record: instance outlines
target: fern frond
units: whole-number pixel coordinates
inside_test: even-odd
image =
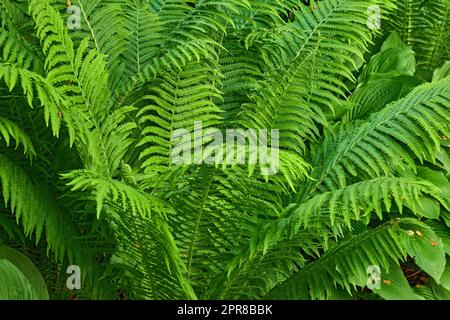
[[[161,212],[164,207],[164,203],[156,198],[146,194],[137,188],[128,185],[117,180],[111,179],[107,180],[87,170],[78,170],[63,174],[62,177],[67,180],[66,185],[70,187],[73,192],[79,190],[92,192],[96,202],[97,214],[98,218],[104,209],[104,203],[109,204],[120,203],[122,210],[130,210],[134,215],[138,214],[142,216],[148,216],[152,215],[154,211]]]
[[[313,140],[319,136],[318,126],[326,124],[325,112],[333,112],[342,104],[348,90],[344,80],[354,81],[352,70],[357,69],[356,59],[363,59],[363,55],[371,39],[371,32],[367,27],[367,9],[372,4],[376,4],[376,1],[363,3],[359,1],[346,0],[317,2],[317,8],[302,6],[301,11],[295,12],[295,21],[275,26],[272,30],[256,31],[248,36],[247,45],[262,47],[262,56],[269,67],[267,74],[258,89],[242,118],[247,125],[252,127],[279,128],[281,132],[282,147],[300,154],[305,151],[305,140]],[[340,21],[339,27],[335,26],[335,21]]]
[[[77,50],[74,49],[74,45],[62,20],[57,11],[53,8],[45,1],[33,1],[30,4],[31,14],[37,25],[37,33],[42,43],[46,57],[46,62],[45,66],[47,73],[47,78],[49,82],[58,87],[63,94],[70,94],[74,104],[81,109],[76,112],[85,111],[93,118],[91,121],[100,121],[105,117],[110,95],[108,88],[108,76],[105,70],[105,64],[103,56],[99,55],[95,50],[88,50],[88,39],[84,39]]]
[[[43,58],[34,44],[26,40],[16,27],[11,21],[0,19],[1,23],[0,28],[0,48],[1,56],[3,60],[16,65],[21,68],[41,73],[43,69]]]
[[[426,258],[428,263],[433,264],[432,259],[436,254],[444,256],[441,244],[434,246],[429,242],[429,236],[440,242],[432,230],[426,225],[418,220],[406,218],[388,221],[380,226],[373,228],[348,236],[324,253],[320,258],[306,266],[270,291],[265,298],[280,299],[326,299],[335,287],[339,286],[346,289],[350,293],[352,288],[365,287],[368,277],[368,267],[375,266],[380,268],[382,280],[391,278],[400,261],[404,261],[407,255],[413,257],[418,261]],[[403,278],[405,288],[394,299],[400,299],[409,293],[408,299],[424,299],[420,296],[414,295],[401,272],[397,277]],[[380,288],[373,291],[383,297],[392,299],[395,289],[382,284]],[[415,239],[414,230],[421,230],[419,238]]]
[[[355,176],[375,178],[381,175],[389,175],[392,171],[392,165],[399,165],[403,163],[415,169],[414,157],[421,161],[427,160],[433,161],[440,148],[440,137],[448,132],[448,118],[447,114],[450,96],[450,83],[447,78],[439,82],[419,86],[403,99],[388,106],[370,117],[369,121],[357,127],[357,131],[348,136],[345,129],[333,138],[325,141],[322,146],[318,148],[315,161],[320,161],[320,165],[316,167],[317,173],[314,177],[316,181],[308,182],[305,190],[313,191],[318,187],[322,191],[336,189],[347,185],[349,178]],[[325,153],[330,147],[335,151],[328,157]]]
[[[219,104],[224,113],[224,121],[231,124],[235,123],[244,105],[251,102],[249,96],[258,86],[257,79],[262,80],[264,67],[258,51],[251,48],[247,49],[240,41],[240,36],[232,34],[224,38],[224,50],[221,50],[219,59],[220,63],[220,71],[223,76],[220,89],[223,93],[223,102]]]
[[[2,21],[7,19],[11,19],[16,25],[21,25],[21,26],[25,25],[28,21],[26,14],[27,10],[27,4],[22,1],[22,2],[13,1],[9,0],[5,0],[0,3],[0,16]]]
[[[194,8],[182,17],[163,42],[157,56],[142,70],[142,74],[138,77],[133,78],[127,85],[122,95],[126,96],[144,84],[151,81],[160,74],[163,74],[165,68],[182,71],[187,64],[194,61],[200,62],[201,57],[208,61],[217,61],[222,38],[226,30],[226,26],[232,22],[230,16],[231,12],[237,13],[240,7],[249,6],[247,1],[228,0],[219,2],[213,0],[203,0],[196,4]]]
[[[108,217],[118,240],[118,245],[111,259],[110,268],[117,268],[125,272],[124,277],[133,284],[129,290],[132,297],[136,298],[159,299],[195,299],[196,295],[186,277],[186,268],[180,258],[177,246],[164,216],[170,209],[166,203],[149,193],[143,192],[135,182],[134,187],[117,180],[105,180],[91,172],[83,171],[74,171],[63,175],[64,179],[68,180],[67,184],[74,191],[80,190],[88,194],[88,198],[96,202],[97,214],[103,213]]]
[[[414,43],[415,32],[417,31],[415,28],[420,18],[420,13],[424,8],[424,1],[418,0],[397,0],[396,3],[396,9],[391,13],[392,17],[387,20],[389,27],[397,31],[401,37],[404,42],[409,45],[413,45]]]
[[[176,299],[196,299],[197,297],[186,274],[186,268],[181,260],[177,245],[166,222],[156,216],[151,219],[138,217],[128,212],[120,212],[113,216],[112,220],[116,227],[116,233],[121,242],[111,261],[111,266],[125,271],[131,285],[125,285],[124,288],[129,290],[130,298],[143,299],[171,300]]]
[[[72,141],[76,138],[80,145],[84,145],[88,153],[83,160],[89,167],[96,166],[98,170],[102,170],[111,175],[109,171],[111,167],[106,150],[106,138],[102,136],[102,124],[110,111],[112,102],[108,82],[108,75],[104,58],[96,49],[89,50],[89,39],[85,38],[80,44],[79,48],[75,51],[73,43],[58,13],[45,1],[36,3],[32,0],[31,12],[38,29],[37,33],[41,39],[46,57],[47,80],[56,87],[60,93],[69,97],[71,106],[64,118],[68,125]]]
[[[125,6],[124,12],[127,30],[127,36],[125,39],[128,44],[127,49],[123,54],[123,59],[125,67],[124,73],[129,77],[139,77],[145,68],[151,63],[152,63],[154,58],[158,56],[159,50],[163,40],[162,41],[161,33],[163,29],[163,25],[157,15],[151,12],[148,4],[140,3],[136,1],[132,6]]]
[[[78,0],[76,4],[79,6],[82,16],[82,36],[91,38],[91,44],[90,48],[96,49],[98,53],[106,56],[106,67],[109,72],[110,86],[112,92],[116,91],[124,77],[124,63],[120,56],[126,51],[129,44],[127,42],[129,35],[126,25],[126,20],[124,10],[125,3],[119,2],[107,2],[99,0],[90,1],[82,0]]]
[[[258,221],[264,217],[277,217],[281,209],[282,196],[285,191],[280,185],[269,184],[254,177],[248,177],[244,168],[233,168],[225,171],[205,166],[201,166],[194,170],[187,168],[180,172],[181,176],[170,175],[171,179],[178,177],[164,186],[159,186],[160,192],[169,196],[168,200],[177,213],[169,216],[169,221],[174,237],[177,242],[182,260],[187,267],[187,276],[192,283],[197,295],[204,296],[208,290],[209,283],[216,276],[225,272],[227,260],[232,256],[234,251],[245,244],[252,230],[258,225]]]
[[[381,221],[383,217],[383,212],[390,212],[394,206],[401,214],[404,207],[410,208],[414,213],[420,206],[419,196],[428,195],[444,203],[439,189],[429,181],[406,178],[379,178],[361,182],[330,192],[325,192],[297,205],[290,205],[281,220],[266,225],[258,235],[259,242],[267,244],[272,241],[276,242],[285,237],[291,237],[303,228],[313,228],[317,230],[323,230],[327,234],[326,229],[331,228],[336,237],[342,233],[343,228],[352,228],[353,221],[369,220],[372,212],[376,213]]]
[[[428,79],[431,74],[431,70],[442,64],[446,60],[450,58],[450,50],[449,46],[450,38],[450,2],[447,0],[433,0],[429,1],[413,0],[399,0],[397,3],[397,9],[389,16],[388,23],[389,27],[398,31],[402,38],[407,44],[412,46],[417,53],[418,65],[421,75]]]
[[[276,299],[325,299],[330,294],[332,289],[338,285],[350,291],[352,286],[364,287],[367,280],[367,267],[377,265],[385,272],[389,271],[389,266],[406,257],[406,251],[400,244],[401,223],[400,219],[391,221],[380,226],[366,231],[360,234],[353,235],[341,242],[317,260],[309,264],[272,290],[268,294],[265,298]]]
[[[419,68],[422,68],[426,70],[431,70],[439,66],[446,60],[450,60],[450,1],[446,0],[436,0],[432,1],[428,1],[426,5],[425,11],[420,17],[418,29],[421,33],[420,38],[416,40],[417,55],[419,63]]]
[[[35,233],[37,243],[41,238],[45,230],[45,239],[48,245],[48,251],[52,251],[58,259],[63,260],[66,254],[70,257],[77,259],[81,262],[85,260],[75,248],[82,246],[75,239],[77,235],[74,228],[68,221],[68,217],[63,214],[57,204],[51,192],[42,184],[32,180],[22,168],[13,163],[2,154],[0,157],[0,177],[2,185],[2,192],[5,205],[9,205],[11,212],[15,214],[17,221],[21,221],[26,235],[30,236]]]
[[[229,262],[224,270],[213,278],[209,285],[206,297],[209,299],[259,299],[278,284],[307,263],[311,259],[319,256],[319,252],[323,249],[323,245],[316,235],[315,230],[305,230],[297,234],[290,239],[286,239],[279,243],[272,244],[265,254],[256,254],[250,258],[240,259],[242,252],[237,252],[235,256]],[[258,224],[253,232],[258,232]]]
[[[2,136],[5,141],[7,146],[9,146],[11,139],[15,140],[16,150],[21,143],[23,147],[25,155],[32,159],[36,154],[32,143],[30,138],[20,127],[17,123],[13,122],[6,118],[0,117],[0,132]]]
[[[157,15],[164,26],[164,32],[167,36],[177,25],[193,8],[190,4],[188,0],[155,0],[150,2],[150,8],[151,12]]]
[[[0,79],[4,80],[10,91],[12,91],[19,83],[21,87],[28,103],[32,108],[35,104],[34,101],[36,96],[44,108],[44,113],[47,126],[50,124],[53,131],[54,135],[58,136],[61,121],[57,113],[64,109],[64,104],[61,96],[49,81],[36,73],[22,68],[19,68],[12,64],[8,63],[0,62]]]
[[[184,129],[192,133],[194,132],[194,123],[199,122],[204,130],[220,126],[220,115],[221,111],[213,101],[221,98],[221,94],[212,82],[217,80],[218,76],[211,67],[206,64],[191,63],[181,72],[167,72],[158,80],[162,81],[156,86],[149,89],[151,94],[144,97],[146,106],[140,110],[138,116],[140,126],[144,127],[141,140],[137,146],[145,146],[139,157],[143,161],[142,166],[146,171],[151,170],[158,171],[172,165],[172,151],[177,143],[174,139],[177,129]]]

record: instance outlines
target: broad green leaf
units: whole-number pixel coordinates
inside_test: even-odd
[[[425,196],[420,196],[418,201],[419,203],[415,210],[415,214],[431,219],[438,219],[440,214],[440,207],[439,203],[435,200],[429,197]]]
[[[399,35],[396,31],[393,31],[386,39],[382,45],[380,52],[386,51],[386,50],[394,48],[406,49],[409,48],[403,41]]]
[[[446,262],[444,247],[442,241],[429,226],[424,224],[420,227],[417,225],[410,225],[410,229],[401,233],[401,240],[408,254],[415,260],[416,264],[432,277],[439,283],[445,268]]]
[[[36,294],[37,299],[44,300],[48,300],[49,298],[46,284],[41,274],[37,268],[30,259],[20,252],[16,250],[6,246],[0,244],[0,259],[6,259],[17,267],[28,280],[33,289]]]
[[[450,183],[446,176],[441,172],[424,167],[419,167],[418,170],[418,176],[431,182],[437,187],[440,189],[442,197],[445,202],[450,208]]]
[[[347,117],[354,119],[363,118],[374,112],[378,111],[391,102],[399,100],[405,96],[415,87],[421,84],[421,82],[418,78],[410,76],[399,76],[399,77],[384,79],[380,79],[374,80],[361,86],[356,89],[350,98],[350,102],[356,105],[347,112]]]
[[[450,75],[450,61],[446,61],[443,66],[440,67],[435,70],[433,74],[433,82],[436,81],[438,81],[447,77]]]
[[[391,263],[388,274],[382,274],[381,277],[380,289],[374,289],[373,291],[377,294],[384,299],[389,300],[423,300],[424,298],[419,295],[415,294],[406,279],[401,269],[397,264]]]
[[[414,292],[422,297],[427,300],[436,300],[436,298],[431,288],[427,286],[423,285],[419,285],[419,286],[413,288]]]
[[[426,222],[433,230],[436,234],[442,241],[445,252],[449,255],[450,255],[450,229],[446,224],[439,221],[433,221],[429,220],[431,221],[426,221]]]
[[[446,171],[446,175],[450,173],[450,158],[446,150],[445,150],[442,146],[436,156],[436,158],[438,161],[437,165]]]
[[[434,295],[435,296],[437,300],[450,300],[450,290],[449,290],[442,285],[437,284],[432,278],[430,281],[430,286]]]
[[[357,300],[357,298],[351,295],[350,294],[349,292],[341,288],[334,288],[331,293],[327,298],[327,300]]]
[[[445,288],[449,290],[450,290],[450,260],[448,257],[447,259],[447,263],[443,273],[441,277],[441,285]]]
[[[404,75],[411,76],[415,75],[415,68],[416,62],[413,50],[410,48],[390,48],[373,56],[370,61],[365,67],[360,76],[359,83],[365,83],[380,79],[385,79],[392,78]]]
[[[14,265],[6,259],[0,259],[0,300],[36,300],[37,298],[36,294],[33,289],[30,283],[23,273]]]

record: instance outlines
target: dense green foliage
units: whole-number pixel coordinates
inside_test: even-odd
[[[80,8],[81,30],[68,30],[66,0],[0,0],[0,178],[1,182],[0,239],[0,299],[65,299],[75,296],[80,299],[439,299],[450,298],[450,204],[450,0],[435,0],[72,0]],[[175,129],[193,130],[195,121],[201,121],[204,128],[280,129],[280,171],[275,175],[261,174],[260,165],[175,165],[171,159]],[[81,266],[82,290],[71,291],[66,288],[67,266]],[[367,267],[380,266],[381,288],[367,289]],[[373,28],[371,5],[381,9],[381,28]],[[419,272],[419,284],[411,280]]]

